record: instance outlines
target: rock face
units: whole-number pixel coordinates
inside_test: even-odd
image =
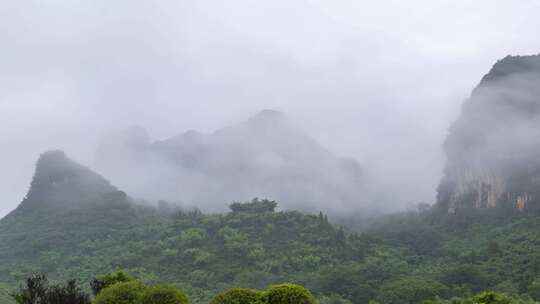
[[[540,198],[540,55],[534,56],[509,56],[497,62],[464,104],[459,118],[451,127],[444,146],[447,159],[444,175],[438,189],[438,205],[451,213],[461,208],[488,208],[503,205],[522,210],[536,205],[536,201]]]
[[[132,128],[122,134],[118,134],[105,139],[99,150],[95,167],[132,195],[154,201],[160,200],[177,201],[212,211],[224,210],[231,201],[246,201],[256,197],[275,199],[288,208],[316,209],[323,205],[333,205],[336,209],[362,201],[362,175],[359,165],[354,161],[336,157],[308,135],[283,113],[266,109],[241,123],[223,128],[209,134],[190,131],[161,141],[151,141],[142,128]]]

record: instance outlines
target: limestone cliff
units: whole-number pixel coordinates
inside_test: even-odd
[[[504,204],[521,210],[533,206],[540,197],[540,55],[534,56],[509,56],[499,61],[483,79],[464,104],[460,116],[450,129],[444,147],[447,159],[444,175],[438,190],[438,206],[452,213],[461,208],[488,208]]]

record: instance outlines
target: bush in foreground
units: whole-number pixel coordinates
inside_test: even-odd
[[[115,272],[108,273],[97,278],[91,281],[90,284],[94,295],[100,294],[100,291],[117,283],[128,282],[134,280],[125,272],[120,270]]]
[[[270,286],[262,295],[262,299],[264,303],[269,304],[314,304],[317,302],[309,290],[303,287],[298,285],[292,284],[281,284]]]
[[[134,304],[139,303],[140,300],[147,288],[142,282],[138,281],[130,281],[128,282],[122,282],[114,284],[109,287],[103,289],[95,298],[92,304]]]
[[[21,286],[18,292],[12,294],[13,299],[19,304],[90,304],[90,297],[78,287],[75,280],[68,281],[66,285],[49,285],[46,275],[33,275],[26,280],[25,285]]]
[[[143,293],[141,297],[140,303],[143,304],[188,304],[189,300],[186,294],[177,289],[173,287],[167,286],[154,286],[146,289]]]
[[[249,304],[260,303],[261,291],[255,289],[241,288],[232,288],[222,292],[216,296],[211,300],[210,304]]]

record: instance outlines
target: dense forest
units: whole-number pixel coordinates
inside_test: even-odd
[[[45,275],[34,275],[28,278],[25,283],[17,291],[10,293],[9,297],[18,304],[190,304],[190,299],[186,293],[171,285],[149,285],[137,279],[131,277],[123,271],[117,271],[99,276],[90,282],[92,296],[77,285],[76,280],[71,280],[64,284],[50,284]],[[211,304],[345,304],[352,303],[334,295],[317,300],[309,290],[297,284],[286,283],[271,285],[265,290],[250,288],[229,288],[218,293],[208,302]],[[465,298],[454,297],[449,300],[440,299],[424,300],[422,304],[531,304],[538,303],[529,298],[514,297],[495,292],[484,292]],[[378,304],[378,302],[370,300],[369,304]]]
[[[528,303],[540,300],[540,211],[531,203],[521,210],[502,203],[492,208],[461,208],[452,213],[439,206],[419,205],[416,210],[371,218],[352,216],[329,216],[322,212],[308,213],[280,209],[277,202],[259,198],[245,203],[231,203],[227,213],[206,214],[196,209],[184,209],[162,200],[155,208],[138,202],[109,183],[105,178],[68,158],[60,150],[42,154],[27,195],[18,207],[0,221],[0,300],[4,303],[37,304],[64,304],[61,299],[70,297],[84,304],[91,300],[98,304],[138,304],[148,291],[159,293],[148,297],[173,297],[171,304],[188,299],[192,303],[227,303],[212,300],[230,291],[235,295],[254,297],[255,301],[280,304],[289,302],[269,302],[268,292],[284,287],[294,293],[307,294],[308,302],[292,303],[355,304],[460,303]],[[112,279],[115,284],[97,283],[117,274],[120,269],[128,281]],[[96,286],[105,291],[110,286],[111,300],[101,300]],[[131,300],[115,301],[113,295],[126,292]],[[38,302],[24,299],[37,294],[48,300]],[[233,300],[235,304],[249,302]]]
[[[539,52],[540,1],[326,1],[322,0],[276,1],[79,1],[57,0],[53,1],[2,1],[0,8],[0,122],[0,304],[540,304],[540,55],[503,55],[516,52]],[[29,169],[40,151],[34,170]],[[501,58],[489,69],[489,61]]]
[[[53,282],[66,282],[75,278],[88,293],[91,287],[86,283],[107,272],[123,269],[131,276],[149,285],[166,284],[184,291],[192,303],[207,303],[221,291],[236,287],[264,289],[271,285],[290,282],[304,286],[322,303],[420,303],[426,299],[442,304],[444,299],[461,298],[465,303],[476,294],[487,290],[499,292],[505,301],[472,303],[518,303],[532,299],[540,299],[540,257],[537,253],[540,248],[540,234],[536,228],[540,223],[540,216],[534,211],[523,212],[498,209],[466,210],[450,215],[424,207],[414,211],[382,217],[372,222],[367,230],[355,231],[330,223],[341,218],[328,219],[324,214],[304,214],[293,211],[276,211],[276,202],[265,200],[231,204],[229,213],[207,215],[195,210],[183,211],[163,204],[157,209],[138,206],[127,202],[124,196],[117,194],[105,205],[88,209],[62,211],[61,218],[47,217],[49,229],[37,229],[42,213],[25,212],[26,220],[17,223],[28,230],[33,226],[32,237],[14,232],[2,235],[0,280],[5,283],[0,295],[5,298],[31,274],[46,273]],[[49,214],[56,214],[52,206]]]

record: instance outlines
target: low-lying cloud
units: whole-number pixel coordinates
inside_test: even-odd
[[[493,62],[509,53],[536,53],[540,45],[536,38],[538,4],[534,1],[495,3],[491,1],[436,1],[418,0],[404,4],[390,0],[370,4],[348,1],[338,3],[330,1],[161,1],[157,2],[52,0],[5,3],[0,6],[0,41],[2,48],[0,59],[0,144],[2,151],[0,163],[0,214],[5,214],[19,203],[28,186],[36,157],[45,150],[60,148],[84,164],[92,164],[100,136],[138,123],[146,127],[153,138],[162,139],[190,129],[211,132],[266,108],[278,109],[295,118],[320,142],[336,154],[355,158],[386,190],[387,204],[397,207],[421,200],[433,201],[444,158],[440,149],[447,127],[457,114],[461,101]]]

